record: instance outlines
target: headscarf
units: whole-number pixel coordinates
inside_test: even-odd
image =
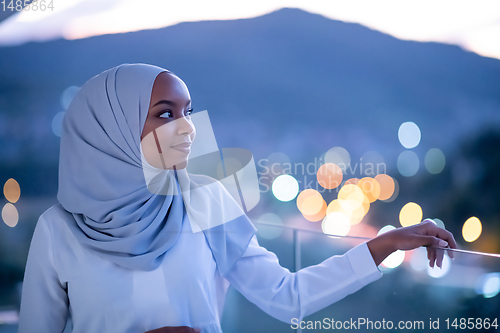
[[[194,177],[197,181],[191,180],[186,170],[162,170],[160,181],[167,191],[157,195],[148,189],[143,168],[156,169],[144,160],[140,138],[148,112],[153,85],[157,75],[168,70],[153,65],[137,63],[120,65],[105,71],[91,78],[78,91],[64,116],[60,148],[58,202],[73,216],[67,222],[74,235],[83,246],[94,253],[123,267],[135,270],[154,270],[161,264],[163,256],[176,242],[181,232],[183,221],[190,218],[188,212],[199,212],[207,207],[198,207],[189,200],[189,188],[198,187],[197,195],[205,195],[205,203],[215,199],[218,203],[204,214],[206,220],[216,219],[224,214],[224,203],[234,203],[230,194],[220,185],[214,190],[213,186],[204,187],[198,184],[202,178]],[[243,213],[230,221],[220,224],[216,220],[211,223],[214,227],[202,229],[214,256],[220,275],[224,276],[234,263],[243,254],[256,230],[247,215]],[[183,200],[182,193],[187,200]]]

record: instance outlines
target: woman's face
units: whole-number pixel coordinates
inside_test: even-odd
[[[166,169],[181,169],[187,166],[187,160],[196,132],[190,116],[192,111],[190,95],[186,85],[181,79],[174,75],[166,72],[162,72],[157,76],[153,86],[148,113],[141,136],[141,146],[148,163],[157,168]]]

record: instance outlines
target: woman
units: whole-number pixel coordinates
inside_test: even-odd
[[[343,298],[382,276],[377,266],[392,252],[426,246],[430,266],[441,265],[444,253],[434,247],[457,247],[452,234],[428,221],[409,227],[395,229],[351,249],[342,256],[333,256],[318,264],[293,273],[280,265],[275,254],[259,246],[255,235],[256,229],[244,213],[229,215],[225,212],[237,206],[224,187],[209,177],[187,174],[185,169],[196,132],[191,117],[191,101],[188,89],[180,78],[165,69],[145,64],[122,64],[93,77],[82,86],[69,107],[64,119],[60,155],[58,203],[42,214],[37,224],[30,247],[23,285],[19,329],[19,333],[36,332],[90,332],[221,332],[220,321],[225,295],[229,284],[271,316],[288,323],[295,317],[299,320]],[[195,232],[193,225],[205,223],[202,232]],[[156,175],[152,180],[147,177],[149,170]],[[220,223],[220,218],[230,216]]]

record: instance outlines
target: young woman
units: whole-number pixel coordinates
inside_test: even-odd
[[[255,235],[256,229],[245,214],[226,214],[235,202],[222,185],[206,176],[188,174],[185,169],[196,132],[191,117],[191,98],[187,87],[179,77],[165,69],[145,64],[122,64],[93,77],[82,86],[69,107],[64,119],[60,154],[58,202],[40,216],[31,242],[23,284],[19,329],[19,333],[70,332],[78,333],[101,332],[141,333],[146,332],[221,332],[220,319],[227,289],[230,284],[269,315],[290,324],[293,317],[299,320],[343,298],[382,276],[377,266],[392,252],[426,246],[430,266],[441,265],[444,252],[434,247],[457,247],[452,234],[427,220],[413,226],[392,230],[349,250],[343,255],[331,257],[318,264],[293,273],[280,265],[275,254],[260,246]],[[157,172],[153,182],[146,182],[146,170]],[[193,221],[205,224],[201,232],[194,232]]]

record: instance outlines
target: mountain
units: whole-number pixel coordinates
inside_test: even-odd
[[[295,162],[307,163],[331,147],[342,146],[350,150],[353,162],[368,150],[376,150],[384,156],[389,167],[393,169],[398,154],[404,150],[397,137],[399,125],[406,121],[415,121],[422,131],[422,141],[415,150],[422,160],[427,150],[433,146],[451,153],[458,142],[486,127],[500,125],[500,60],[483,57],[455,46],[431,42],[427,43],[400,40],[357,24],[341,22],[294,8],[284,8],[256,18],[221,21],[186,22],[160,29],[99,36],[78,40],[59,40],[42,43],[30,43],[14,47],[0,47],[0,166],[14,168],[21,163],[51,169],[57,166],[59,138],[52,133],[51,124],[53,116],[63,110],[59,101],[63,90],[72,85],[80,86],[87,80],[102,71],[122,63],[142,62],[154,64],[171,70],[185,81],[190,91],[195,111],[208,110],[220,147],[241,147],[251,150],[257,160],[275,151],[285,152]]]

